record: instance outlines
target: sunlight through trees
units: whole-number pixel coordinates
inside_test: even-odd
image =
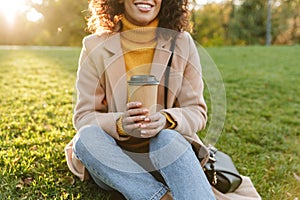
[[[292,44],[300,44],[300,0],[189,0],[193,2],[191,20],[194,30],[193,35],[194,39],[205,46],[239,45]],[[0,45],[70,45],[74,46],[81,45],[81,41],[84,36],[88,34],[85,30],[86,24],[85,18],[88,14],[87,6],[89,1],[85,0],[78,1],[70,0],[0,0],[0,23],[2,27],[0,30]],[[268,7],[270,12],[268,14]]]

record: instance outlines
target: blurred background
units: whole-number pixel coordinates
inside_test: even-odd
[[[300,0],[193,0],[191,8],[193,11],[191,16],[191,20],[194,28],[193,36],[195,40],[204,46],[256,45],[291,45],[300,43]],[[89,33],[85,31],[86,26],[85,19],[88,14],[87,6],[88,0],[0,0],[0,45],[38,45],[61,46],[80,46],[82,38]]]

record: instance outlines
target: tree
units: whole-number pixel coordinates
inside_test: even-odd
[[[228,38],[228,27],[230,11],[231,9],[230,4],[226,3],[223,4],[211,3],[193,11],[191,19],[193,26],[193,38],[197,41],[202,45],[207,46],[216,46],[227,45],[228,43],[227,36]]]
[[[272,26],[272,0],[266,0],[268,1],[267,14],[266,32],[266,45],[269,46],[271,45],[272,35],[272,30],[271,32]]]
[[[81,45],[82,38],[88,33],[84,30],[86,25],[85,16],[88,12],[84,12],[87,8],[88,1],[84,0],[75,1],[71,0],[42,0],[41,2],[29,0],[26,1],[28,9],[18,13],[13,23],[8,23],[3,13],[0,13],[0,21],[1,25],[0,34],[0,44],[11,45]],[[43,15],[42,20],[35,22],[27,20],[27,14],[31,9],[35,9]]]
[[[300,43],[300,0],[278,0],[274,3],[273,8],[274,12],[273,15],[273,22],[274,26],[273,31],[275,35],[274,39],[275,44],[293,44]]]
[[[80,45],[82,37],[86,35],[85,28],[85,12],[84,12],[87,8],[87,1],[83,0],[78,1],[70,0],[45,0],[40,4],[33,4],[32,6],[39,12],[43,14],[44,18],[42,23],[43,31],[38,39],[49,45]]]
[[[245,43],[246,44],[264,44],[266,32],[266,16],[267,18],[266,11],[266,0],[244,0],[242,4],[235,9],[234,17],[230,20],[229,31],[233,44]]]

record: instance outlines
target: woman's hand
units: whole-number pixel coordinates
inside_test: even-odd
[[[127,109],[124,114],[122,118],[122,126],[124,131],[129,135],[135,137],[149,138],[153,137],[159,133],[165,126],[167,122],[166,117],[162,114],[158,112],[148,116],[149,110],[150,109],[142,108],[142,103],[140,102],[129,102],[127,105]]]
[[[127,108],[123,116],[122,117],[122,127],[125,132],[129,135],[135,137],[142,137],[141,134],[141,130],[140,128],[146,117],[146,116],[149,112],[149,110],[144,108],[142,108],[142,103],[140,102],[130,102],[128,103],[127,104]]]
[[[160,131],[166,127],[167,122],[166,118],[162,113],[158,112],[146,117],[140,127],[141,131],[141,137],[146,138],[150,138],[156,136]]]

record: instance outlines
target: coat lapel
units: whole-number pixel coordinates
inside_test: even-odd
[[[160,81],[161,81],[168,63],[169,59],[171,55],[171,51],[169,49],[171,41],[170,40],[166,40],[161,37],[159,37],[157,43],[156,49],[154,55],[153,61],[150,74],[155,76],[159,82]]]
[[[125,65],[124,57],[120,43],[120,35],[121,34],[117,33],[105,41],[104,47],[109,51],[111,56],[104,59],[105,70],[106,74],[106,82],[110,85],[112,101],[111,101],[113,105],[110,106],[118,111],[123,111],[127,102],[127,83]]]

